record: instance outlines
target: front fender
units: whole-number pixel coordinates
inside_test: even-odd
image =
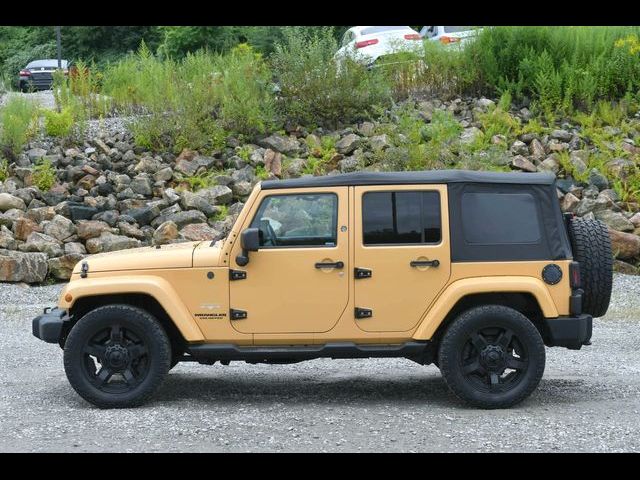
[[[469,278],[453,282],[442,292],[420,323],[413,336],[414,340],[427,340],[431,339],[436,330],[456,303],[465,296],[480,293],[496,293],[507,292],[530,293],[535,297],[545,317],[550,318],[558,317],[558,311],[549,292],[541,280],[531,277],[509,276],[501,277],[483,277]]]
[[[64,289],[59,300],[58,307],[67,310],[73,307],[77,300],[84,297],[119,294],[146,294],[152,296],[164,309],[183,336],[188,341],[204,341],[204,336],[191,315],[170,283],[162,278],[155,276],[140,276],[122,276],[72,280]]]

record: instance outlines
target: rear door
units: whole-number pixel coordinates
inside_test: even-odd
[[[406,331],[414,328],[429,306],[448,281],[450,274],[450,257],[449,226],[446,185],[406,185],[393,187],[385,186],[355,187],[355,291],[356,321],[361,329],[372,332],[391,331]]]

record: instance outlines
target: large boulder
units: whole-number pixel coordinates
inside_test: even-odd
[[[34,283],[44,281],[47,273],[47,255],[43,253],[27,253],[5,250],[0,250],[0,281]]]
[[[220,205],[227,204],[231,202],[233,198],[233,192],[229,187],[221,185],[217,185],[215,186],[199,190],[196,194],[205,200],[212,205]]]
[[[107,252],[140,247],[141,243],[139,240],[120,235],[116,235],[110,232],[102,232],[99,237],[87,240],[86,245],[87,252],[94,254],[95,253]]]
[[[190,241],[211,240],[217,239],[220,235],[222,233],[205,223],[194,224],[196,223],[185,226],[180,232],[180,238]]]
[[[98,237],[104,232],[112,232],[113,234],[112,228],[108,223],[100,220],[80,220],[76,225],[78,232],[78,238],[85,240]]]
[[[60,215],[56,215],[51,221],[45,225],[44,229],[44,233],[61,241],[63,241],[73,236],[76,232],[76,228],[72,221]]]
[[[0,249],[6,249],[13,250],[17,247],[17,243],[11,231],[4,225],[0,225]]]
[[[201,166],[206,169],[212,166],[215,162],[215,158],[211,157],[200,156],[196,152],[186,149],[184,149],[176,160],[174,170],[185,175],[194,175]]]
[[[274,134],[257,142],[260,146],[271,149],[286,155],[295,155],[301,150],[297,140],[294,138],[285,136],[278,134]]]
[[[604,222],[610,227],[615,230],[625,232],[634,232],[634,226],[622,213],[609,210],[602,210],[604,211],[595,212],[595,218]]]
[[[0,193],[0,211],[4,212],[11,209],[26,210],[26,205],[24,201],[20,198],[16,196],[12,195],[8,193]]]
[[[79,254],[66,254],[66,255],[48,260],[48,264],[49,274],[53,277],[62,280],[68,280],[71,276],[74,266],[85,257],[85,255]]]
[[[206,199],[201,195],[187,191],[183,191],[180,200],[180,206],[185,210],[198,210],[203,212],[206,216],[210,216],[214,215],[216,209],[215,205]]]
[[[42,229],[36,222],[29,218],[24,217],[16,220],[13,225],[13,231],[16,239],[18,240],[25,241],[32,232],[42,232]]]
[[[622,232],[609,228],[609,233],[612,245],[612,250],[616,258],[626,260],[636,259],[640,257],[640,237],[634,234]]]
[[[178,237],[178,227],[174,222],[170,221],[166,221],[158,226],[153,235],[153,245],[160,245],[170,243]]]
[[[359,146],[361,141],[360,137],[353,133],[347,135],[339,140],[335,146],[337,152],[343,154],[349,154],[353,152]]]
[[[63,255],[64,251],[61,243],[54,238],[45,234],[37,232],[32,232],[28,237],[26,242],[20,245],[19,250],[27,252],[40,252],[44,253],[49,257],[54,257]]]

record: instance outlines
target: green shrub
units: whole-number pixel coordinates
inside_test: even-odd
[[[624,96],[626,92],[637,92],[640,87],[640,71],[639,50],[636,46],[640,27],[495,27],[487,28],[464,50],[471,64],[475,66],[478,84],[487,92],[511,91],[518,100],[526,95],[530,96],[540,111],[549,117],[557,110],[569,112],[576,108],[589,110],[598,98],[616,99]]]
[[[310,31],[300,27],[285,27],[283,31],[284,40],[277,44],[271,59],[274,73],[280,89],[277,106],[281,115],[289,121],[307,125],[317,124],[332,127],[342,123],[348,123],[370,117],[376,105],[387,105],[390,99],[390,89],[381,72],[375,69],[370,72],[362,64],[346,58],[339,63],[333,59],[338,47],[331,27],[319,27]]]
[[[43,159],[38,161],[33,170],[33,184],[43,192],[49,191],[56,182],[56,170],[49,159]]]
[[[9,179],[9,173],[8,160],[4,159],[0,161],[0,182],[4,182],[8,177]]]
[[[254,52],[251,47],[246,44],[240,44],[231,50],[229,54],[218,56],[216,63],[218,73],[216,86],[220,105],[220,119],[227,130],[249,136],[264,133],[274,125],[274,100],[272,92],[271,72],[261,55]]]
[[[0,112],[0,122],[2,129],[0,136],[0,141],[6,155],[10,158],[14,158],[20,151],[29,139],[35,136],[38,130],[38,107],[31,101],[21,96],[15,95],[10,98]]]
[[[44,111],[45,120],[44,124],[47,135],[55,137],[68,137],[71,133],[74,124],[74,120],[71,108],[66,107],[59,113],[55,111],[47,110]]]

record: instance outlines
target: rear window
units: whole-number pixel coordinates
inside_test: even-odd
[[[444,26],[444,32],[447,33],[456,33],[468,31],[473,29],[476,27],[468,26]]]
[[[404,191],[400,192],[369,192],[364,195],[362,204],[363,228],[363,245],[418,244],[439,243],[441,238],[440,197],[438,192]]]
[[[534,197],[528,193],[475,193],[469,192],[462,195],[462,223],[465,241],[469,244],[483,245],[496,244],[535,244],[541,242],[541,229],[538,211]]]
[[[361,35],[367,35],[386,32],[390,31],[405,30],[410,30],[410,26],[372,26],[361,30]]]

